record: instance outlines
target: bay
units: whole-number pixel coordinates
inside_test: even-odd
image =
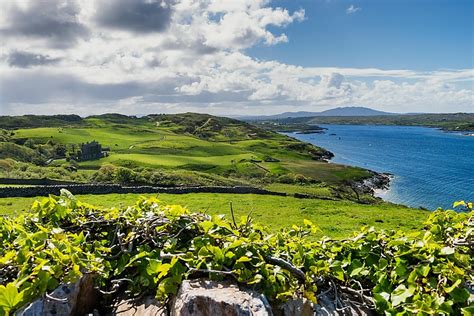
[[[394,175],[389,190],[382,192],[379,196],[385,200],[414,207],[423,207],[433,210],[439,207],[446,208],[452,208],[453,202],[459,200],[474,201],[474,136],[465,136],[460,133],[449,133],[433,128],[406,126],[344,125],[319,125],[327,129],[324,134],[308,134],[286,133],[291,136],[298,139],[327,149],[335,154],[331,162],[362,167],[380,172],[387,172]]]

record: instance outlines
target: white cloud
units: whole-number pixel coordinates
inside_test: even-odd
[[[354,5],[350,5],[346,10],[346,13],[349,14],[353,14],[357,12],[363,10],[359,7],[355,7]]]
[[[106,0],[86,1],[47,0],[39,7],[37,0],[15,2],[11,1],[0,16],[0,30],[6,34],[0,53],[0,114],[76,112],[80,114],[111,112],[142,114],[159,112],[204,111],[216,114],[268,113],[292,110],[314,110],[318,107],[349,105],[364,105],[392,111],[460,111],[472,108],[474,71],[470,69],[423,72],[401,69],[317,67],[304,67],[273,61],[258,60],[247,55],[244,50],[257,44],[270,45],[281,45],[289,39],[281,30],[291,23],[299,23],[305,19],[304,9],[292,12],[282,8],[272,8],[267,0],[183,0],[179,1],[131,0],[119,0],[124,7],[114,7],[105,16],[100,14]],[[16,34],[10,30],[19,12],[39,25],[63,24],[71,26],[70,37],[63,40],[66,45],[61,45],[61,36],[47,28],[41,32]],[[117,24],[117,17],[126,17],[129,23]],[[144,14],[143,24],[135,16]],[[154,17],[162,17],[163,21],[155,22]]]

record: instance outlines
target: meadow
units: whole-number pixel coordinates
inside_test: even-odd
[[[230,217],[230,202],[237,216],[250,215],[256,222],[268,226],[273,232],[294,224],[301,225],[304,219],[308,219],[317,225],[321,230],[318,235],[324,235],[332,237],[340,237],[347,236],[365,226],[371,226],[382,229],[400,229],[406,231],[414,231],[419,230],[430,213],[426,211],[383,202],[375,204],[360,204],[346,200],[338,201],[333,201],[318,199],[302,199],[291,197],[267,196],[248,194],[219,194],[195,193],[179,195],[163,194],[158,195],[148,194],[143,195],[133,194],[77,195],[78,200],[102,207],[126,207],[134,204],[140,196],[150,197],[155,195],[164,204],[177,204],[185,206],[192,212],[204,212],[210,214],[223,214]],[[10,215],[27,211],[34,201],[43,197],[34,198],[0,198],[0,214]]]

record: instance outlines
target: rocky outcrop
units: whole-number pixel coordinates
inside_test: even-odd
[[[184,281],[178,293],[173,302],[170,312],[170,316],[212,316],[217,315],[240,316],[254,315],[255,316],[267,316],[272,315],[271,309],[265,297],[253,291],[247,290],[240,290],[238,286],[225,282],[216,282],[208,280],[200,279],[198,280]]]
[[[94,281],[94,276],[90,274],[85,274],[80,280],[75,283],[73,283],[62,285],[57,288],[50,294],[38,299],[22,308],[14,314],[18,316],[38,316],[61,315],[85,315],[96,306],[97,306],[99,297],[93,285]]]
[[[295,315],[302,316],[311,316],[315,315],[315,310],[316,306],[310,301],[306,299],[291,299],[286,302],[279,305],[273,309],[274,315],[277,316],[291,316]]]
[[[136,301],[125,298],[121,299],[115,298],[113,304],[101,304],[101,296],[93,287],[93,275],[86,275],[77,282],[60,286],[52,293],[37,300],[17,311],[15,315],[24,316],[73,315],[142,316],[212,316],[216,315],[237,316],[310,316],[351,315],[369,316],[375,314],[368,308],[346,304],[330,294],[318,295],[318,305],[306,299],[291,299],[279,305],[270,305],[265,296],[247,288],[241,288],[237,285],[228,281],[213,281],[206,279],[184,280],[177,294],[166,306],[151,296],[146,296]]]
[[[369,178],[364,180],[359,185],[362,192],[374,194],[375,189],[376,190],[388,190],[390,185],[391,177],[392,179],[393,175],[389,173],[383,173],[373,172],[372,177]]]
[[[168,310],[166,306],[162,304],[153,297],[147,297],[137,302],[132,302],[129,300],[121,300],[116,303],[112,306],[112,312],[106,316],[165,316],[169,315]]]

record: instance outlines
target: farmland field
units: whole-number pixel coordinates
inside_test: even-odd
[[[384,229],[401,229],[407,231],[419,230],[428,216],[429,212],[383,202],[372,205],[363,205],[349,201],[330,201],[315,199],[299,199],[291,197],[266,196],[247,194],[223,194],[196,193],[179,195],[163,194],[158,195],[159,200],[166,204],[179,204],[187,207],[194,212],[202,211],[211,214],[224,214],[230,217],[230,210],[229,203],[232,201],[236,216],[249,215],[259,223],[267,226],[274,231],[296,224],[302,224],[303,219],[308,219],[315,223],[321,230],[321,235],[336,237],[346,236],[364,226],[372,226]],[[141,196],[157,196],[152,194],[139,195],[135,194],[110,194],[106,195],[78,195],[77,199],[94,205],[106,207],[125,207],[133,204]],[[11,214],[28,210],[34,200],[42,198],[6,198],[0,199],[0,214]]]

